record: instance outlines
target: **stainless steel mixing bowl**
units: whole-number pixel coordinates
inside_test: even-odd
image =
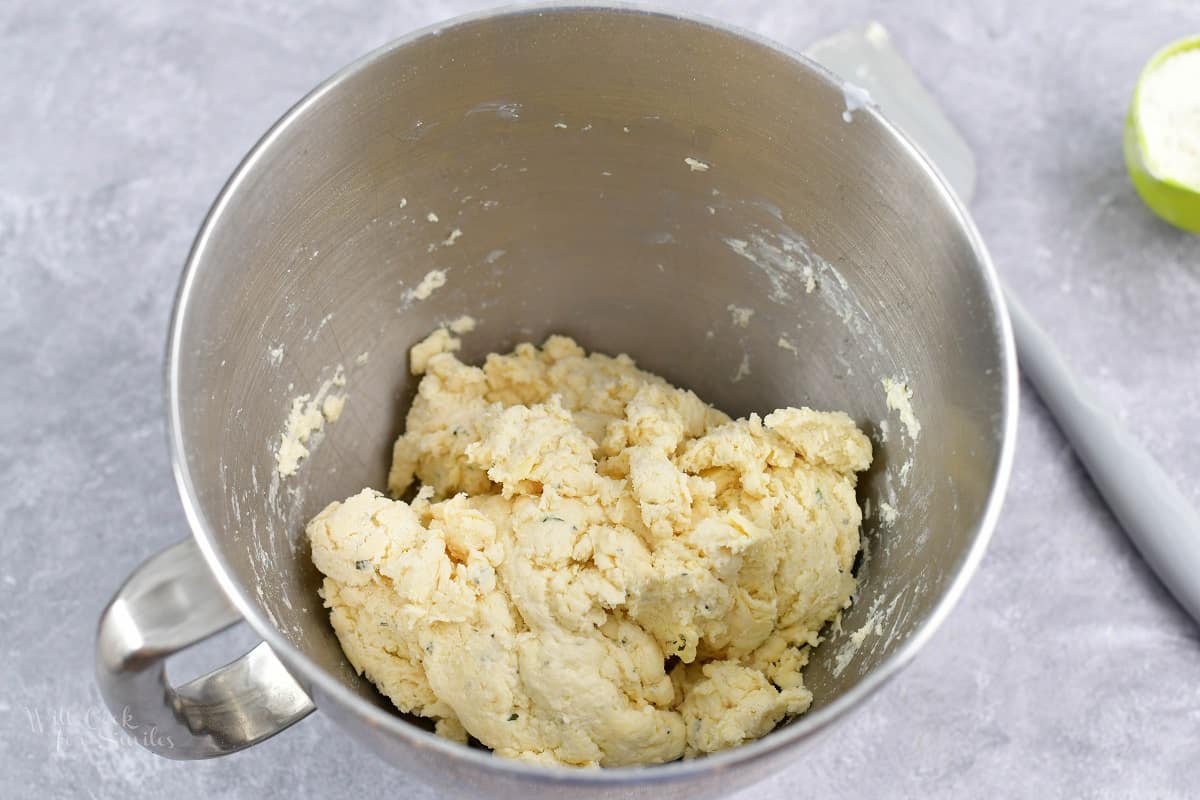
[[[563,797],[704,797],[749,784],[802,753],[802,744],[867,697],[917,652],[962,592],[993,528],[1010,467],[1016,416],[1016,371],[1006,316],[986,252],[964,209],[906,139],[819,66],[768,42],[704,21],[628,8],[557,7],[475,16],[409,36],[362,59],[317,88],[270,131],[233,175],[199,233],[183,276],[171,329],[167,374],[170,438],[178,487],[194,536],[142,565],[102,615],[97,647],[98,681],[113,712],[162,756],[195,758],[229,753],[269,736],[318,707],[384,759],[450,791],[516,799],[541,786]],[[644,366],[736,415],[790,405],[847,410],[876,440],[876,462],[861,482],[860,499],[869,504],[859,601],[845,614],[845,632],[872,624],[860,647],[836,631],[814,653],[805,677],[816,697],[811,711],[758,741],[702,759],[640,769],[566,770],[519,764],[437,738],[422,721],[403,718],[347,665],[321,605],[302,525],[325,504],[367,486],[384,487],[390,449],[415,383],[406,370],[406,350],[440,323],[465,313],[481,323],[464,345],[466,359],[563,331],[594,350],[628,353]],[[332,378],[339,364],[346,369],[347,410],[292,478],[278,479],[274,455],[292,399]],[[162,671],[165,656],[242,619],[265,641],[244,658],[188,685],[171,687]],[[882,378],[907,380],[922,429],[915,441],[885,402]],[[412,292],[431,269],[445,270],[446,284],[423,301]],[[754,310],[744,328],[731,319],[730,305]],[[893,524],[881,522],[883,502],[898,512]]]

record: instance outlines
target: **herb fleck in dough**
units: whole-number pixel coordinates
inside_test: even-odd
[[[734,746],[768,733],[785,716],[805,711],[813,700],[801,674],[821,627],[850,602],[861,515],[855,499],[856,474],[871,462],[871,445],[846,414],[791,408],[733,421],[695,396],[637,368],[629,357],[585,353],[572,339],[552,335],[541,348],[522,343],[511,355],[490,354],[481,368],[457,360],[458,340],[441,330],[413,349],[412,367],[423,376],[403,434],[396,442],[388,489],[397,497],[419,485],[411,504],[368,490],[323,509],[308,525],[314,563],[326,577],[321,592],[345,654],[399,709],[434,719],[439,733],[463,741],[470,734],[503,756],[551,764],[615,766],[663,762]]]

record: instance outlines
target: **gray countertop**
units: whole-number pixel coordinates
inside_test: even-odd
[[[415,27],[486,5],[482,2],[51,2],[15,0],[0,7],[0,539],[0,647],[0,775],[23,796],[229,797],[350,795],[434,798],[434,793],[358,749],[320,712],[267,743],[226,759],[186,764],[159,759],[116,736],[92,680],[92,636],[98,612],[130,568],[187,533],[166,456],[160,375],[168,314],[181,263],[207,206],[238,159],[281,112],[321,79],[357,56]],[[1014,481],[990,551],[959,607],[911,667],[780,774],[740,797],[1184,797],[1200,788],[1200,629],[1174,605],[1118,530],[1045,410],[1025,386]],[[1129,185],[1119,152],[1124,108],[1140,66],[1157,47],[1200,26],[1193,0],[954,3],[754,1],[690,3],[691,10],[740,24],[795,46],[873,17],[881,20],[976,150],[980,169],[975,215],[1000,270],[1119,418],[1164,462],[1200,506],[1200,238],[1173,230],[1148,215]],[[251,639],[241,630],[198,655],[215,663]]]

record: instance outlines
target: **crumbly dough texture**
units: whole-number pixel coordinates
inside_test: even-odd
[[[325,576],[322,594],[347,659],[403,711],[434,719],[439,733],[465,742],[468,733],[503,756],[551,764],[612,766],[657,763],[732,747],[768,733],[783,717],[805,711],[813,700],[801,672],[823,625],[850,603],[861,516],[855,497],[856,475],[871,463],[871,443],[846,414],[791,408],[733,421],[692,394],[640,369],[626,356],[587,355],[572,339],[552,335],[541,348],[522,343],[511,355],[489,355],[481,368],[457,360],[458,340],[441,330],[413,349],[412,367],[424,377],[395,450],[388,488],[396,498],[420,485],[412,502],[396,501],[370,489],[327,507],[308,524],[314,563]]]

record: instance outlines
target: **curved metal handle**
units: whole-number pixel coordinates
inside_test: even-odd
[[[184,761],[230,754],[272,736],[310,713],[316,707],[264,642],[239,659],[179,687],[170,686],[165,671],[166,658],[243,619],[212,576],[195,542],[190,537],[147,560],[130,576],[101,615],[96,642],[96,676],[102,696],[117,722],[147,749],[161,756]]]

